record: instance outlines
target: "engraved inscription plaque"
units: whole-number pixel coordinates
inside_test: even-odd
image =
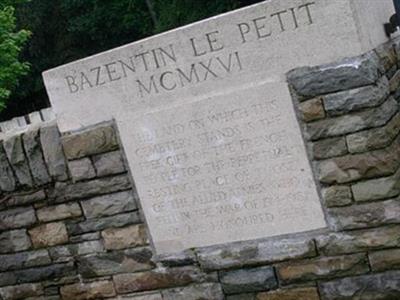
[[[108,120],[115,120],[133,179],[136,185],[152,241],[158,254],[175,252],[194,247],[260,238],[319,229],[326,226],[316,187],[286,81],[285,72],[300,66],[323,64],[346,57],[358,55],[373,48],[387,39],[382,25],[393,13],[393,0],[269,0],[243,9],[218,16],[46,71],[43,75],[49,96],[62,132],[74,131]]]
[[[189,248],[310,230],[325,227],[325,222],[317,191],[310,168],[300,130],[289,94],[283,92],[284,86],[263,84],[236,92],[147,114],[131,123],[131,142],[125,145],[125,150],[132,156],[132,169],[141,199],[142,204],[156,249],[161,253],[183,250]]]

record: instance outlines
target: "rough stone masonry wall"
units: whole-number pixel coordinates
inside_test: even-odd
[[[283,300],[400,299],[400,117],[398,99],[400,95],[399,45],[389,43],[367,54],[325,66],[297,69],[288,73],[288,78],[315,169],[321,187],[329,228],[320,232],[195,249],[169,257],[154,257],[138,207],[138,199],[129,179],[114,127],[106,124],[61,137],[55,124],[47,123],[39,127],[35,126],[24,133],[11,135],[2,140],[0,146],[0,299],[72,299],[191,300]]]

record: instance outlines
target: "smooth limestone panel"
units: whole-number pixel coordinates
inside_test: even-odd
[[[145,114],[137,120],[120,120],[118,124],[122,136],[129,136],[124,145],[136,183],[153,242],[158,253],[169,253],[190,248],[312,230],[325,227],[324,217],[289,92],[284,84],[263,84],[244,89],[240,91]]]
[[[189,248],[311,230],[326,227],[323,214],[285,77],[288,70],[305,65],[317,65],[360,54],[387,40],[382,26],[394,11],[392,0],[270,0],[105,52],[47,71],[43,75],[48,93],[62,132],[78,130],[97,123],[112,119],[116,121],[132,174],[135,181],[155,248],[159,254],[179,251]]]

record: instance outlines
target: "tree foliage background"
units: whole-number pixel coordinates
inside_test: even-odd
[[[27,40],[30,34],[27,30],[22,30],[16,31],[16,19],[14,15],[14,8],[12,5],[14,1],[0,0],[0,111],[5,108],[7,100],[10,98],[12,92],[18,84],[19,77],[28,73],[29,66],[28,64],[19,60],[19,56],[23,46]]]
[[[21,56],[21,61],[28,61],[31,67],[29,73],[19,81],[19,85],[12,95],[7,108],[0,115],[0,120],[7,120],[14,116],[19,116],[49,106],[41,75],[44,70],[90,55],[122,45],[158,33],[259,1],[261,0],[99,0],[32,0],[28,2],[8,0],[16,5],[17,26],[33,32]],[[23,44],[22,36],[19,45]],[[25,66],[20,67],[26,71]]]

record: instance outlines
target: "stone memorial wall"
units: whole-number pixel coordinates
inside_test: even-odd
[[[53,122],[30,126],[23,132],[7,134],[1,138],[0,157],[0,299],[58,300],[62,299],[201,300],[271,300],[400,299],[400,149],[399,145],[400,119],[399,109],[400,87],[400,41],[394,40],[362,55],[315,67],[296,68],[287,74],[293,104],[303,133],[312,171],[321,190],[322,204],[328,227],[322,230],[195,248],[170,255],[158,255],[153,249],[135,188],[131,182],[115,123],[104,123],[72,134],[61,134]],[[235,116],[244,117],[252,112],[253,98],[249,97],[246,113],[237,106]],[[150,119],[140,120],[159,130],[159,118],[156,112]],[[243,164],[255,163],[257,169],[262,164],[255,156],[234,161]],[[247,138],[260,135],[259,127],[244,132]],[[180,132],[175,133],[183,139],[196,138],[196,134]],[[263,179],[265,168],[249,175]],[[209,112],[195,107],[196,116],[202,117]],[[165,113],[164,118],[173,118],[177,111]],[[307,213],[298,207],[298,213],[308,219]],[[244,187],[239,183],[232,182],[232,189]],[[296,182],[277,182],[281,184],[296,186]],[[255,109],[259,115],[264,116],[265,110]],[[268,220],[266,212],[260,209],[259,213]],[[255,226],[269,230],[269,224]],[[244,121],[235,123],[243,130]],[[154,166],[149,166],[144,170],[151,173]],[[213,136],[202,135],[199,141]],[[308,180],[295,175],[296,180]],[[269,189],[274,192],[278,187],[274,186]],[[227,167],[222,163],[214,167]],[[260,120],[251,115],[254,122]],[[287,214],[294,213],[288,207]]]
[[[44,78],[55,116],[48,110],[0,124],[0,300],[63,300],[98,299],[167,300],[301,300],[400,299],[400,38],[388,42],[382,26],[393,12],[392,0],[356,0],[271,0],[127,45],[45,72]]]

